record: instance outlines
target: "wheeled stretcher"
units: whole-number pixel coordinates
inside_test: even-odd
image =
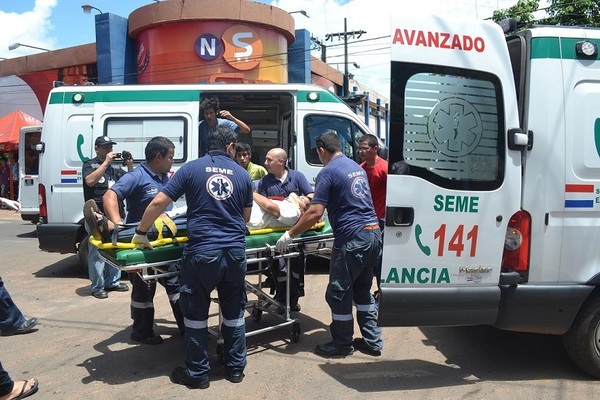
[[[270,228],[252,231],[246,237],[246,250],[248,269],[247,275],[257,275],[258,284],[245,279],[246,294],[253,295],[255,299],[249,299],[246,307],[254,322],[260,323],[264,312],[276,317],[277,323],[247,332],[247,337],[288,326],[292,327],[291,332],[293,341],[298,342],[300,335],[299,319],[290,317],[290,292],[291,272],[290,259],[301,256],[303,261],[307,255],[316,255],[327,256],[331,250],[329,244],[334,240],[331,226],[326,222],[321,222],[295,239],[284,254],[276,252],[275,245],[285,228]],[[177,236],[170,235],[173,229],[159,222],[154,227],[161,232],[148,234],[154,249],[137,249],[129,242],[133,234],[126,229],[114,234],[111,242],[104,242],[90,238],[90,243],[99,248],[100,256],[111,266],[127,273],[137,273],[145,282],[164,277],[169,277],[179,273],[168,267],[181,260],[185,240],[185,228],[179,229],[185,224],[179,219],[174,217],[173,221],[177,226]],[[285,304],[280,304],[263,290],[262,277],[278,267],[277,263],[282,259],[287,263],[287,287]],[[223,341],[220,334],[210,327],[208,332],[217,337],[217,350],[221,358]],[[283,313],[277,311],[284,309]],[[219,313],[210,316],[220,315]]]

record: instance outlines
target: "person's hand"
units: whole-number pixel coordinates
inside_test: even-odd
[[[233,117],[229,111],[225,110],[220,110],[220,117],[226,119],[231,120]]]
[[[112,163],[116,157],[117,153],[113,151],[112,151],[108,153],[107,154],[105,158],[105,162],[104,163],[108,165],[112,164]]]
[[[287,250],[288,246],[292,243],[292,239],[289,233],[289,231],[286,231],[278,240],[276,243],[276,248],[278,252],[283,253]]]
[[[19,202],[3,198],[0,198],[2,203],[18,212],[21,208],[21,206]]]
[[[135,233],[131,241],[131,243],[136,244],[138,249],[149,248],[149,249],[153,249],[153,247],[150,243],[148,238],[146,234],[142,235],[137,233]]]

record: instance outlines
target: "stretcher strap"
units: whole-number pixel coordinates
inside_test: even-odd
[[[163,233],[162,235],[163,227],[166,225],[173,237],[177,234],[177,229],[176,225],[172,219],[166,215],[165,215],[158,218],[154,221],[154,225],[158,233],[158,237],[157,240],[162,240],[163,238]]]

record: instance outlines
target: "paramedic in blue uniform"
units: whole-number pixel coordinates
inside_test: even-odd
[[[100,211],[104,212],[104,205],[102,199],[107,190],[127,172],[118,166],[112,164],[118,154],[112,150],[116,143],[106,136],[98,136],[95,141],[96,157],[84,163],[82,169],[84,202],[94,198]],[[88,248],[88,271],[91,282],[91,291],[93,296],[99,299],[103,299],[108,297],[107,291],[128,291],[128,285],[120,283],[121,271],[106,264],[100,257],[97,247],[89,243]],[[128,171],[133,171],[133,160],[128,158],[127,163]],[[120,202],[119,209],[121,214],[120,218],[124,217],[124,205]],[[89,226],[85,229],[90,233]]]
[[[311,199],[314,190],[302,172],[290,169],[286,167],[287,159],[287,154],[283,148],[274,148],[269,150],[265,157],[265,167],[269,173],[258,182],[257,191],[258,193],[268,198],[282,200],[294,193],[299,196],[305,196]],[[301,308],[298,302],[299,297],[304,295],[304,261],[298,257],[290,259],[292,279],[290,283],[290,307],[291,311],[300,311]],[[287,264],[284,258],[279,260],[279,273],[277,277],[276,287],[276,291],[274,299],[281,304],[286,304]]]
[[[185,367],[176,367],[170,376],[173,383],[204,389],[210,386],[209,374],[210,368],[207,350],[208,320],[211,292],[217,288],[222,321],[221,332],[224,342],[224,350],[227,378],[235,384],[243,380],[246,363],[246,345],[244,311],[247,300],[245,289],[246,260],[245,247],[245,223],[249,220],[252,207],[252,184],[248,173],[233,160],[237,135],[229,128],[219,127],[208,134],[208,154],[184,165],[147,208],[132,241],[143,247],[150,247],[146,233],[156,218],[167,205],[184,195],[186,199],[188,220],[187,229],[188,241],[185,245],[183,255],[180,287],[181,303],[185,318],[186,346]]]
[[[330,326],[332,342],[316,346],[315,353],[326,357],[351,355],[355,349],[371,355],[380,355],[383,344],[381,337],[381,330],[377,325],[377,317],[374,298],[371,293],[375,267],[378,263],[381,256],[381,233],[373,205],[366,173],[360,166],[343,154],[340,140],[334,132],[330,131],[316,137],[317,151],[319,158],[325,166],[316,177],[315,192],[310,207],[295,225],[279,239],[276,246],[283,253],[294,237],[308,229],[318,221],[327,209],[328,217],[334,232],[334,240],[330,263],[329,283],[326,292],[326,300],[332,312],[332,322]],[[358,325],[363,337],[353,340],[354,326],[352,307],[354,301],[356,305]]]
[[[200,140],[199,157],[206,154],[208,150],[207,141],[208,133],[219,126],[223,126],[229,128],[239,135],[238,138],[240,142],[244,142],[252,145],[251,129],[246,123],[232,115],[228,110],[220,110],[220,106],[218,98],[214,97],[210,97],[203,100],[200,104],[200,111],[204,119],[199,122],[199,142]]]
[[[122,223],[118,210],[118,201],[126,200],[127,208],[126,223],[136,223],[140,221],[147,206],[169,181],[168,175],[173,163],[175,145],[170,140],[164,137],[159,136],[151,139],[145,147],[145,162],[141,164],[134,170],[125,175],[107,191],[103,198],[106,215],[112,221],[117,224]],[[132,284],[131,303],[131,317],[133,321],[132,340],[151,345],[159,344],[163,341],[160,335],[154,333],[154,315],[155,311],[153,300],[156,289],[156,281],[146,282],[136,273],[132,273],[128,275]],[[162,278],[158,281],[165,287],[177,324],[182,334],[184,330],[182,313],[179,304],[179,280],[178,275],[170,278]],[[171,204],[162,211],[167,211],[171,209]],[[175,264],[170,268],[176,268]]]

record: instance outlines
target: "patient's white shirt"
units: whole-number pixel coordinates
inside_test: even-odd
[[[254,201],[249,222],[246,224],[248,228],[253,230],[266,228],[269,227],[275,228],[276,227],[293,226],[299,218],[301,213],[299,207],[286,199],[282,200],[271,200],[279,206],[280,212],[280,217],[277,218],[273,215],[266,212]]]

